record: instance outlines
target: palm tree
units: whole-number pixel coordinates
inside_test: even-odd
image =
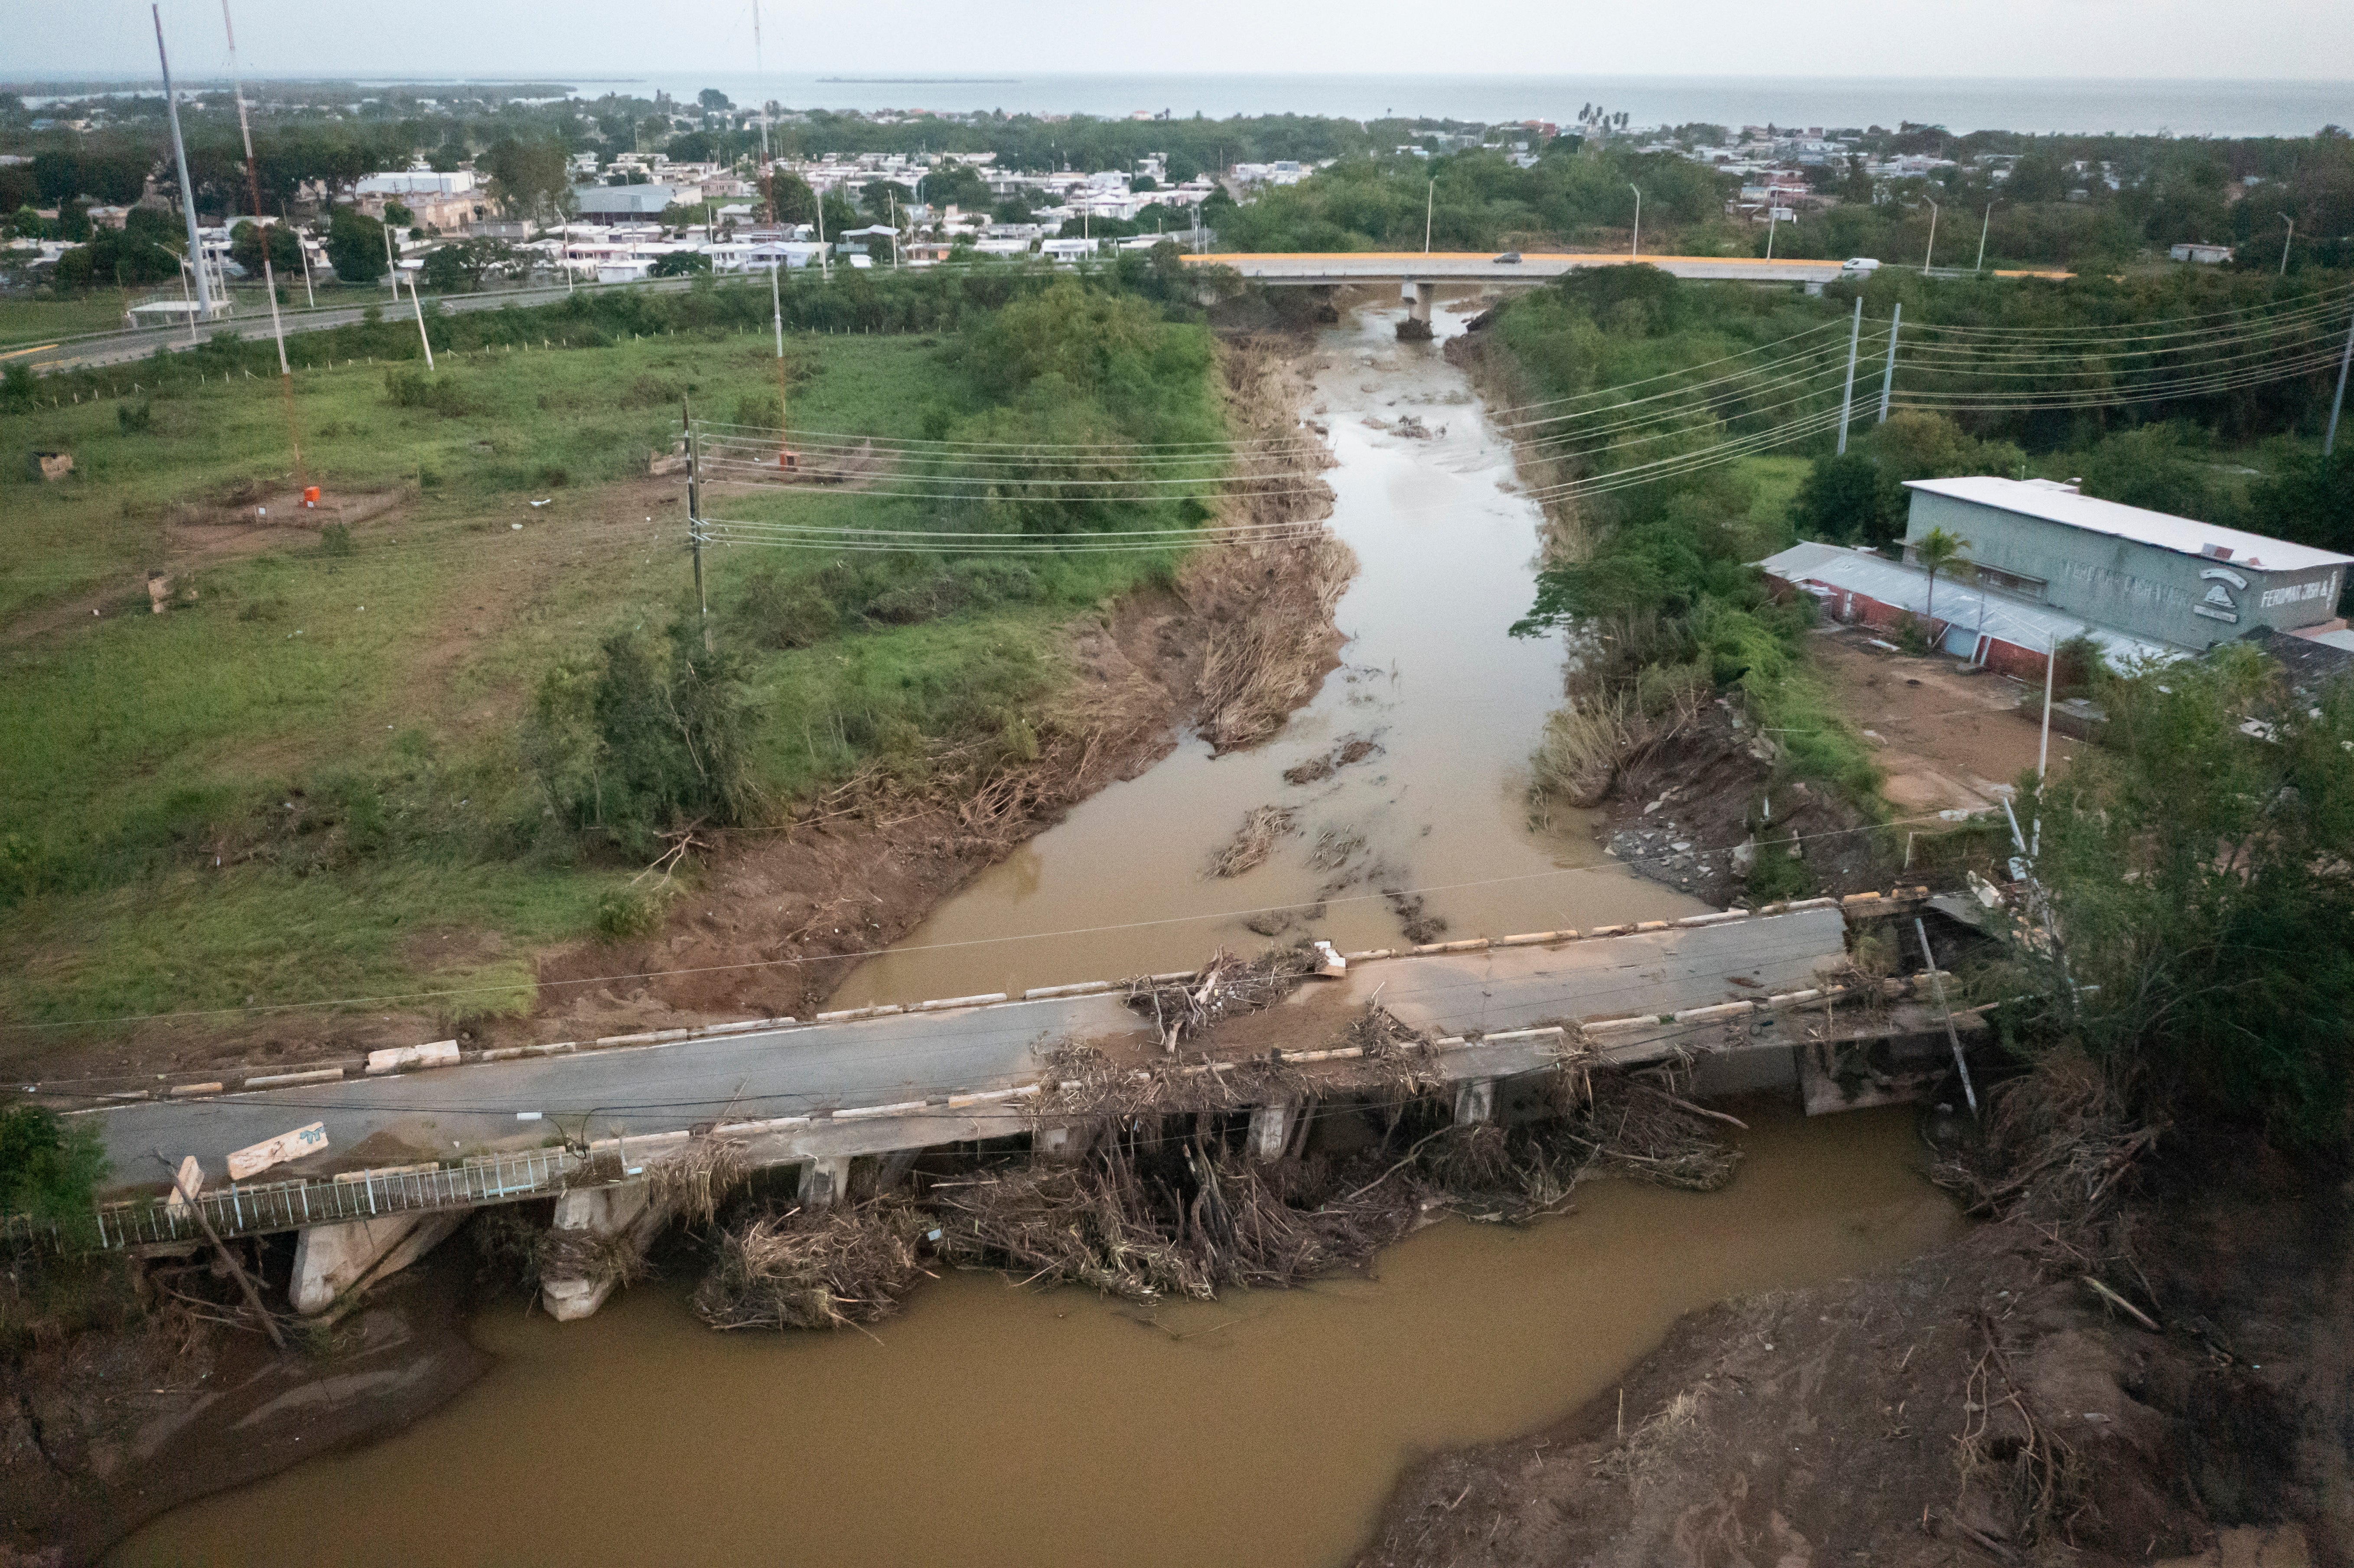
[[[1962,554],[1972,543],[1941,527],[1935,527],[1914,545],[1915,561],[1928,575],[1928,599],[1925,610],[1925,619],[1934,619],[1934,589],[1937,577],[1957,565],[1968,565]]]

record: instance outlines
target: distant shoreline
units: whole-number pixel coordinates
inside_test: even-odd
[[[1023,79],[989,77],[917,78],[856,77],[827,76],[814,79],[822,84],[891,85],[942,86],[949,85],[1017,85]]]

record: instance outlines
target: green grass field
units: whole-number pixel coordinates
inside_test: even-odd
[[[335,501],[393,490],[403,499],[335,539],[313,529],[167,522],[176,507],[227,515],[292,489],[288,411],[277,380],[196,363],[154,392],[136,370],[80,380],[83,402],[0,416],[0,505],[13,546],[0,571],[0,1019],[44,1022],[481,986],[457,1014],[526,1005],[531,948],[591,930],[599,901],[637,870],[565,831],[522,752],[519,731],[548,672],[587,660],[616,631],[658,630],[694,601],[681,483],[645,473],[680,430],[682,400],[719,418],[772,418],[778,370],[768,334],[708,329],[588,346],[440,352],[434,379],[395,391],[419,366],[324,363],[327,334],[293,382],[305,476]],[[934,737],[1016,729],[1025,710],[1058,687],[1061,627],[1169,563],[1168,556],[1120,553],[968,567],[929,554],[863,557],[738,546],[709,552],[709,597],[719,634],[745,656],[756,781],[780,806],[877,757],[914,761]],[[788,345],[795,426],[912,438],[996,408],[935,337],[797,334]],[[855,491],[708,496],[705,512],[892,527],[922,522],[926,505]],[[419,931],[473,933],[455,967],[419,953]],[[39,483],[16,453],[69,450],[74,476]],[[173,609],[152,615],[143,580],[152,569],[173,573]]]

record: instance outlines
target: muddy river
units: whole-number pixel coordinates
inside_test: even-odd
[[[1682,1313],[1733,1296],[1823,1280],[1909,1255],[1946,1237],[1959,1222],[1916,1170],[1925,1156],[1906,1107],[1806,1120],[1785,1109],[1736,1107],[1752,1118],[1744,1164],[1729,1189],[1703,1196],[1603,1181],[1580,1190],[1576,1212],[1520,1231],[1448,1220],[1383,1255],[1371,1276],[1146,1310],[1075,1290],[1023,1291],[991,1276],[951,1274],[919,1289],[905,1314],[868,1333],[719,1335],[691,1318],[684,1281],[638,1287],[585,1322],[560,1326],[514,1306],[479,1316],[472,1332],[499,1365],[456,1403],[398,1436],[167,1515],[115,1553],[117,1564],[701,1563],[1303,1565],[1341,1563],[1365,1540],[1400,1469],[1427,1450],[1500,1439],[1557,1417],[1607,1389]]]
[[[1140,778],[1105,789],[969,885],[891,951],[866,962],[835,993],[835,1008],[1003,991],[1197,966],[1215,946],[1254,952],[1271,938],[1312,933],[1354,949],[1398,943],[1401,920],[1381,888],[1415,889],[1452,936],[1494,935],[1686,916],[1703,906],[1627,872],[1592,842],[1587,814],[1557,810],[1548,830],[1530,822],[1526,758],[1563,691],[1564,652],[1557,638],[1511,639],[1507,629],[1531,605],[1541,514],[1516,488],[1511,448],[1485,421],[1466,377],[1440,351],[1465,318],[1444,307],[1434,315],[1441,342],[1403,344],[1394,337],[1397,311],[1360,311],[1321,336],[1312,406],[1331,437],[1332,530],[1356,551],[1362,567],[1338,607],[1342,663],[1275,738],[1219,758],[1195,736]],[[1298,825],[1261,866],[1235,878],[1211,876],[1207,863],[1255,807],[1291,808]],[[1353,739],[1378,748],[1313,784],[1287,784],[1284,772],[1334,754]],[[1421,419],[1426,439],[1397,433],[1406,415]]]
[[[1701,1196],[1605,1181],[1580,1192],[1576,1212],[1521,1232],[1448,1220],[1384,1254],[1371,1275],[1144,1310],[1074,1290],[1026,1291],[992,1276],[949,1274],[873,1333],[717,1335],[687,1310],[688,1278],[640,1286],[584,1323],[559,1326],[514,1304],[472,1325],[497,1367],[452,1405],[400,1435],[166,1516],[121,1548],[118,1563],[917,1563],[1291,1565],[1340,1563],[1363,1541],[1401,1467],[1432,1448],[1494,1440],[1543,1423],[1601,1393],[1683,1313],[1744,1293],[1814,1282],[1910,1255],[1952,1232],[1953,1210],[1923,1179],[1910,1110],[1864,1112],[1816,1121],[1755,1106],[1744,1167],[1727,1191]],[[1144,776],[1103,792],[948,903],[899,949],[868,963],[836,1005],[1008,989],[1195,965],[1214,944],[1253,948],[1287,927],[1268,915],[1322,901],[1309,928],[1354,947],[1394,943],[1401,919],[1381,888],[1409,887],[1459,936],[1679,916],[1698,906],[1604,859],[1575,816],[1534,827],[1525,805],[1525,756],[1562,687],[1562,648],[1505,634],[1529,601],[1538,515],[1512,489],[1510,455],[1435,346],[1397,344],[1391,313],[1365,313],[1325,335],[1316,396],[1336,452],[1334,525],[1363,566],[1338,611],[1351,641],[1313,702],[1265,747],[1216,760],[1193,738]],[[1246,875],[1213,879],[1204,863],[1255,806],[1294,808],[1299,830]],[[1375,748],[1320,781],[1288,785],[1282,773],[1359,739]],[[1410,412],[1435,432],[1426,440],[1396,432]]]

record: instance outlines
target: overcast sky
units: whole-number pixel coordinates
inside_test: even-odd
[[[2354,79],[2354,9],[2344,0],[1888,0],[1873,5],[1759,5],[1753,0],[1208,0],[1147,5],[1095,0],[872,0],[850,5],[765,2],[761,18],[769,69],[859,74],[1023,73],[1435,73],[1598,76],[1964,76]],[[249,75],[626,76],[751,69],[750,0],[405,0],[369,5],[342,0],[234,0]],[[155,67],[147,5],[138,0],[0,0],[0,77],[140,74]],[[175,72],[209,77],[226,69],[217,0],[164,0]]]

